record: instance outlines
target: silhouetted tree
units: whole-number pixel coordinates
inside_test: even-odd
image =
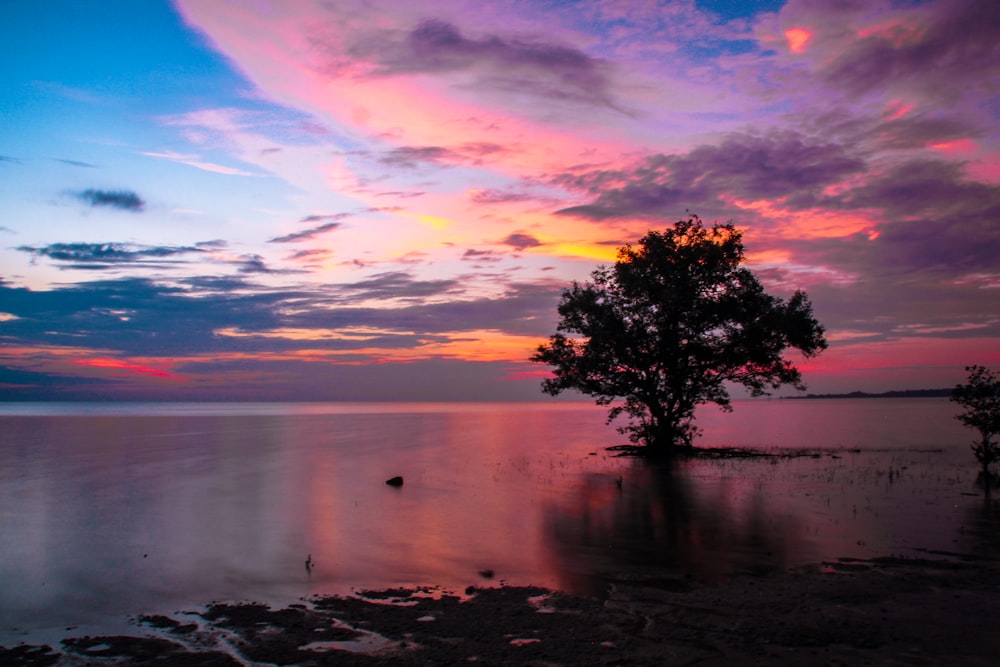
[[[561,296],[557,331],[530,360],[554,366],[554,377],[544,380],[542,390],[553,395],[572,388],[594,397],[598,405],[611,406],[608,423],[623,413],[632,417],[630,424],[619,429],[652,455],[670,454],[677,446],[689,446],[698,432],[693,423],[694,409],[701,403],[711,402],[731,411],[726,382],[742,384],[756,397],[787,383],[803,390],[800,372],[780,355],[791,346],[812,357],[827,347],[822,328],[812,316],[812,306],[804,292],[797,291],[787,302],[767,294],[750,270],[741,266],[744,256],[741,233],[730,223],[706,228],[695,215],[661,232],[650,231],[635,247],[627,245],[619,249],[618,260],[613,267],[600,267],[591,274],[592,282],[575,284]]]
[[[969,375],[967,384],[959,384],[953,389],[950,400],[962,406],[965,411],[955,417],[966,426],[978,430],[980,434],[980,440],[971,446],[978,462],[982,465],[984,481],[988,483],[990,479],[989,466],[1000,459],[1000,442],[995,442],[991,439],[1000,432],[1000,379],[986,367],[974,365],[964,368]]]

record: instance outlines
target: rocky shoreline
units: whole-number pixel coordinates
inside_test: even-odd
[[[138,617],[132,636],[66,638],[60,647],[22,645],[0,649],[0,664],[27,667],[93,665],[159,666],[246,665],[438,665],[442,664],[525,665],[995,665],[1000,648],[996,619],[1000,617],[1000,558],[967,556],[930,559],[887,558],[837,561],[802,570],[764,575],[740,575],[711,585],[684,578],[623,577],[612,581],[606,598],[576,596],[530,587],[471,588],[458,594],[433,588],[364,591],[352,596],[313,598],[280,610],[253,603],[215,603],[197,612]]]

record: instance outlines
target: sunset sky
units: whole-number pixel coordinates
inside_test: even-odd
[[[946,387],[962,380],[965,364],[1000,365],[1000,2],[987,1],[727,0],[517,0],[82,1],[40,0],[0,3],[0,393],[1,399],[256,400],[544,400],[538,385],[547,370],[526,360],[554,329],[560,291],[615,258],[616,248],[692,213],[742,228],[750,266],[775,295],[807,290],[831,344],[826,354],[799,364],[811,392]]]

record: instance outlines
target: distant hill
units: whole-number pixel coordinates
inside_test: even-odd
[[[889,391],[881,393],[870,393],[859,391],[837,394],[808,394],[804,396],[790,396],[782,398],[795,400],[810,399],[853,399],[862,398],[866,399],[871,398],[918,398],[947,397],[951,395],[952,389],[948,388],[940,389],[898,390]]]

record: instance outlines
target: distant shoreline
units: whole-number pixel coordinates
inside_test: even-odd
[[[943,389],[899,390],[894,390],[881,393],[870,393],[859,391],[847,393],[815,394],[809,394],[802,396],[792,396],[780,397],[784,399],[798,400],[811,399],[853,399],[886,398],[924,398],[949,397],[953,389],[945,388]]]

